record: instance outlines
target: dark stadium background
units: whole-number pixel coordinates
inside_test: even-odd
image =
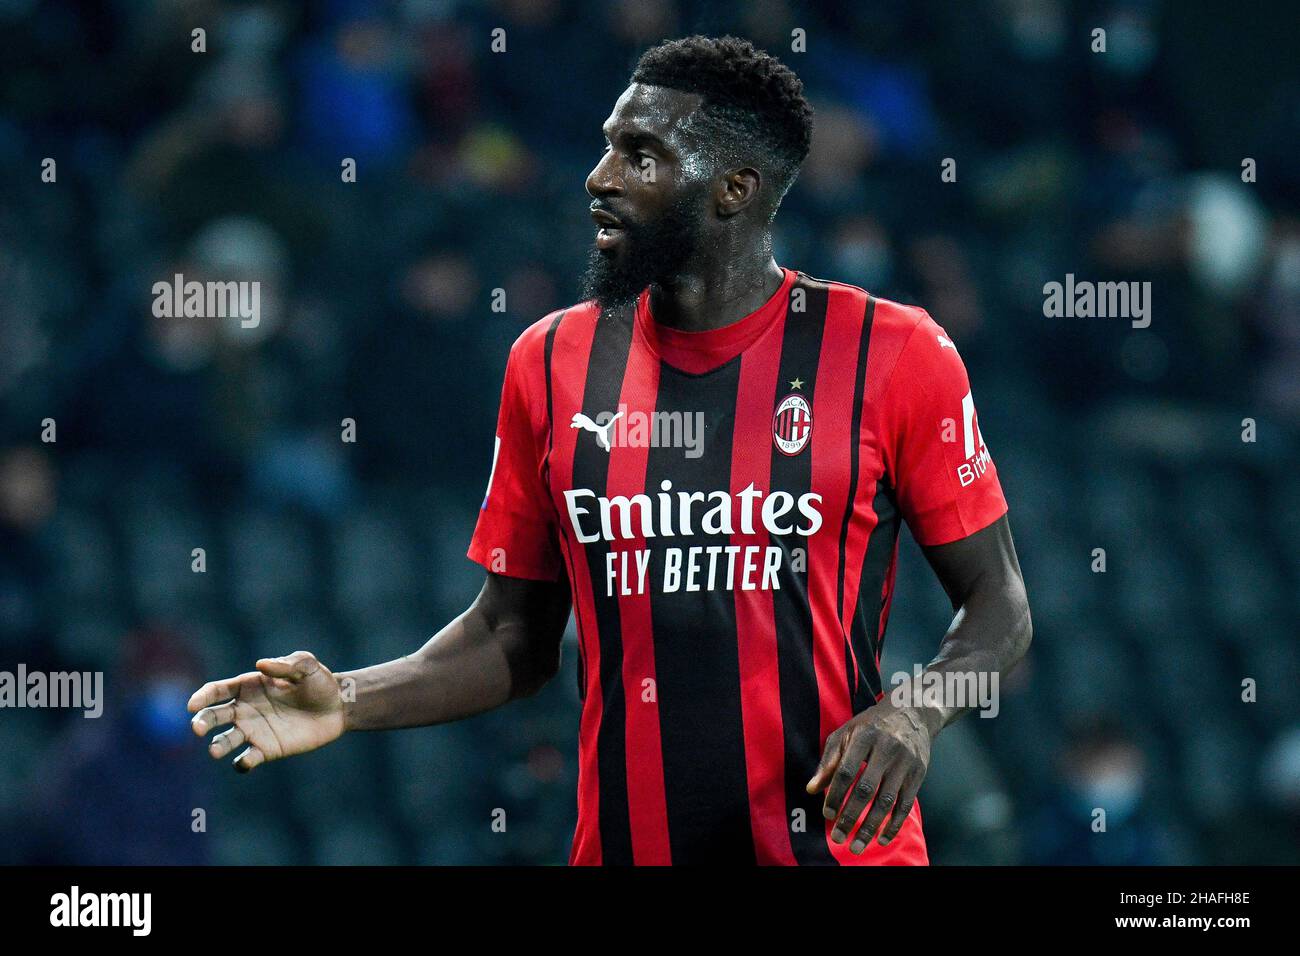
[[[1300,95],[1297,16],[1289,5],[1033,0],[853,4],[630,2],[0,2],[0,669],[107,670],[108,708],[99,721],[63,711],[0,710],[0,862],[561,863],[575,822],[577,703],[571,636],[562,675],[539,696],[456,726],[350,737],[323,751],[238,777],[188,733],[183,702],[198,681],[248,670],[254,658],[308,648],[339,670],[410,652],[473,598],[483,572],[463,557],[489,470],[497,399],[509,344],[528,323],[573,300],[591,234],[582,182],[603,146],[599,128],[643,47],[686,32],[741,33],[798,70],[817,109],[816,147],[777,221],[778,262],[927,308],[958,342],[973,379],[982,428],[1003,481],[1037,626],[1028,661],[1004,686],[998,719],[967,718],[941,735],[921,798],[933,860],[943,863],[1224,863],[1300,861],[1300,454]],[[883,672],[928,660],[951,616],[942,592],[906,534]],[[152,319],[150,287],[176,273],[262,281],[262,325]],[[1153,283],[1153,321],[1044,318],[1042,285],[1065,277]],[[1106,835],[1089,831],[1089,807],[1114,807]],[[340,182],[342,157],[357,159],[358,182]],[[1090,53],[1092,28],[1107,29],[1107,53]],[[192,28],[207,29],[207,53],[190,52]],[[507,53],[489,52],[492,28],[506,30]],[[806,30],[808,53],[790,53],[792,29]],[[356,419],[357,442],[340,442],[341,419]],[[57,159],[57,183],[40,181],[43,158]],[[192,548],[206,548],[207,572],[191,572]],[[1257,183],[1241,182],[1242,159],[1256,160]],[[507,833],[491,831],[493,809],[507,810]],[[957,160],[957,182],[940,180],[945,157]],[[1105,548],[1107,572],[1092,573],[1093,549]],[[1258,701],[1242,703],[1244,679],[1257,681]],[[57,442],[41,442],[43,420],[56,421]],[[492,289],[506,290],[506,312],[492,311]]]

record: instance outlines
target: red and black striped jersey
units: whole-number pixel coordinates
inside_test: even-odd
[[[686,332],[655,324],[646,291],[634,306],[604,314],[590,301],[553,313],[524,331],[511,350],[502,394],[493,467],[468,556],[499,574],[569,583],[580,642],[579,814],[570,863],[922,864],[928,860],[917,806],[894,842],[856,856],[831,841],[818,796],[805,792],[829,733],[883,697],[879,660],[893,591],[900,520],[924,546],[947,543],[978,531],[1006,513],[1006,503],[977,422],[966,371],[952,342],[926,312],[786,269],[779,291],[751,315],[714,331]]]

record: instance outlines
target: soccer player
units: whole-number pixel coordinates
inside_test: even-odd
[[[907,522],[952,602],[956,615],[924,677],[1001,674],[1018,662],[1031,638],[1030,616],[999,481],[979,428],[965,369],[952,341],[926,312],[779,266],[773,259],[770,225],[810,146],[813,116],[797,76],[775,59],[737,38],[689,37],[646,51],[603,127],[608,146],[586,182],[597,230],[585,282],[587,299],[532,324],[512,346],[502,392],[492,470],[468,555],[488,569],[484,587],[470,608],[409,657],[335,675],[307,651],[257,662],[256,671],[203,686],[189,702],[196,734],[229,724],[208,748],[243,771],[329,743],[345,732],[436,724],[466,717],[533,693],[558,671],[562,636],[571,610],[579,636],[580,694],[578,820],[570,863],[927,864],[917,798],[935,734],[975,703],[938,694],[898,700],[882,686],[879,659],[892,597],[900,520]]]

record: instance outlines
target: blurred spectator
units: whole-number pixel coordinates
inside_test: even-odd
[[[1105,865],[1112,866],[1157,865],[1170,863],[1168,837],[1154,816],[1146,800],[1146,760],[1136,743],[1112,720],[1101,720],[1077,732],[1062,757],[1060,785],[1046,796],[1037,812],[1030,843],[1033,863],[1055,865]]]
[[[206,813],[212,807],[209,778],[199,772],[206,758],[202,747],[195,747],[185,704],[202,677],[196,655],[179,634],[159,628],[145,628],[126,635],[116,670],[106,678],[103,716],[91,719],[75,715],[50,752],[30,791],[28,846],[24,862],[75,865],[198,865],[209,861]]]
[[[47,546],[42,534],[57,505],[56,479],[52,465],[45,451],[32,447],[19,447],[0,451],[0,660],[17,661],[25,651],[41,653],[42,644],[47,640],[48,608],[47,583],[51,572]]]

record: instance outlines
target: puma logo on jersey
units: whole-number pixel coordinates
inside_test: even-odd
[[[578,412],[573,415],[570,428],[579,428],[596,433],[598,444],[608,452],[612,449],[609,434],[616,420],[624,414],[621,409],[603,426],[598,424],[582,412]]]

